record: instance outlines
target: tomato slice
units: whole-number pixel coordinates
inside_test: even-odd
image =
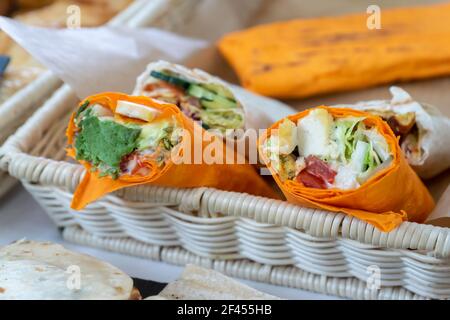
[[[313,175],[318,178],[329,183],[333,183],[335,177],[337,173],[329,167],[327,163],[315,156],[309,155],[305,160],[306,166],[305,170],[312,175]]]
[[[317,177],[305,170],[304,170],[300,172],[296,178],[297,181],[302,183],[305,187],[315,188],[326,189],[327,187],[326,183],[320,178]]]

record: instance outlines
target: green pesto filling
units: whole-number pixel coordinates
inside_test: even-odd
[[[87,161],[94,167],[100,171],[100,176],[109,175],[114,178],[117,178],[120,172],[120,164],[124,156],[128,155],[134,151],[138,146],[138,138],[142,129],[125,126],[110,120],[101,120],[94,116],[88,115],[79,123],[80,131],[75,141],[76,159]]]

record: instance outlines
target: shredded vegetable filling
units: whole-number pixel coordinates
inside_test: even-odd
[[[356,117],[335,118],[325,109],[319,108],[313,110],[305,117],[299,120],[297,124],[288,119],[284,120],[265,142],[262,150],[270,161],[271,166],[278,174],[282,181],[295,180],[310,188],[330,189],[334,188],[344,190],[357,188],[382,169],[388,167],[392,160],[392,155],[389,146],[383,136],[374,128],[368,127],[364,122],[364,118]]]
[[[216,129],[223,131],[230,129],[239,129],[243,127],[244,121],[243,113],[237,101],[231,91],[222,85],[213,83],[196,83],[192,81],[184,79],[183,77],[168,70],[151,71],[143,89],[143,95],[166,102],[177,105],[182,111],[187,116],[195,121],[200,121],[205,129]]]

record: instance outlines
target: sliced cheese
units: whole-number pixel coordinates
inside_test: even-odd
[[[358,173],[354,169],[351,165],[347,165],[345,166],[339,166],[337,172],[337,176],[336,174],[334,182],[332,186],[332,187],[337,188],[341,190],[346,190],[358,188],[360,185],[357,180]]]
[[[299,120],[297,125],[298,127],[297,131],[298,137],[298,146],[300,155],[306,157],[310,155],[321,156],[327,156],[330,152],[330,137],[333,124],[333,117],[329,114],[327,110],[319,108],[313,110],[305,117]]]
[[[151,121],[158,115],[159,111],[153,108],[128,101],[118,100],[115,112],[118,114],[131,118],[142,120],[147,122]]]
[[[281,154],[288,154],[292,153],[297,145],[297,127],[294,122],[286,118],[279,126],[278,130],[279,142],[279,150]]]
[[[94,104],[96,105],[92,106],[92,112],[98,117],[113,117],[113,113],[110,109],[103,106],[99,104]]]

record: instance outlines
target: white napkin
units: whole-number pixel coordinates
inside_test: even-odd
[[[92,94],[104,91],[118,91],[127,93],[132,91],[137,77],[150,61],[161,59],[177,62],[181,62],[197,51],[206,47],[208,43],[204,41],[180,36],[164,31],[150,28],[140,29],[107,26],[96,28],[66,29],[52,29],[28,26],[5,17],[0,17],[0,28],[30,53],[37,60],[53,72],[72,88],[80,99]]]

